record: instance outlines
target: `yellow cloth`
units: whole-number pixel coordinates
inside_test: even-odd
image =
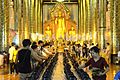
[[[17,55],[18,51],[19,50],[14,50],[13,55],[13,62],[17,61],[16,60]]]
[[[9,48],[9,53],[10,55],[9,60],[12,60],[13,59],[13,55],[15,48],[14,46],[13,46]]]
[[[59,46],[58,48],[58,52],[64,52],[64,46]]]

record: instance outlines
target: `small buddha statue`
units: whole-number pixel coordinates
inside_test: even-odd
[[[47,26],[46,30],[45,31],[45,35],[49,37],[53,36],[52,35],[52,32],[50,28],[50,26]]]

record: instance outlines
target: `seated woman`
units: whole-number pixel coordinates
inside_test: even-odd
[[[47,43],[43,45],[42,54],[43,55],[47,57],[49,57],[49,56],[54,54],[49,50],[50,48],[49,49],[50,45],[51,44]]]
[[[32,48],[34,52],[33,56],[34,54],[35,58],[32,57],[31,61],[33,69],[35,69],[36,65],[37,67],[38,61],[40,62],[43,62],[41,61],[47,59],[47,57],[40,55],[40,52],[37,45],[32,45],[31,48]]]
[[[90,51],[92,58],[89,59],[86,63],[79,66],[80,69],[85,67],[89,66],[92,68],[90,68],[92,72],[92,76],[93,80],[106,80],[106,74],[109,70],[109,66],[104,58],[99,55],[99,48],[95,46],[96,47],[92,47],[90,50]]]

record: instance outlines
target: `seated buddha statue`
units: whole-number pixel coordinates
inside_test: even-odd
[[[70,30],[69,31],[69,35],[74,36],[76,32],[75,31],[74,27],[72,26]]]

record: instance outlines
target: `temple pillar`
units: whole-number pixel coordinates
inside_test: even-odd
[[[32,4],[33,4],[32,7],[32,14],[33,12],[32,17],[32,23],[33,33],[36,33],[36,23],[35,25],[36,21],[36,16],[35,18],[36,14],[36,0],[34,0]]]
[[[8,48],[9,42],[9,37],[8,39],[9,35],[9,0],[4,0],[4,21],[5,19],[4,24],[4,51],[7,46]]]
[[[38,0],[36,0],[35,3],[35,24],[36,34],[38,32],[37,29],[37,28],[38,22],[37,24],[38,20],[37,21],[38,15],[37,16],[38,11]]]
[[[22,7],[23,12],[22,15],[22,25],[23,35],[22,39],[28,39],[30,34],[29,33],[29,28],[28,24],[29,26],[28,15],[29,17],[28,12],[28,7],[29,7],[27,3],[28,3],[27,0],[23,0],[22,3],[23,6]]]
[[[81,0],[78,0],[78,33],[80,36],[80,30],[81,18],[81,12],[80,14],[81,10]]]
[[[30,38],[31,34],[30,29],[31,26],[30,23],[31,25],[30,20],[30,15],[31,17],[30,12],[30,0],[27,0],[26,3],[26,21],[27,21],[26,25],[27,29],[27,33],[25,34],[27,34],[27,38],[32,39]]]
[[[23,32],[22,34],[22,26],[21,22],[22,20],[21,7],[21,0],[18,0],[17,4],[18,6],[18,11],[16,12],[18,16],[18,34],[19,42],[19,46],[21,46],[23,44],[21,43],[23,39],[22,38],[23,34],[22,36]]]
[[[85,29],[86,33],[85,31],[86,35],[86,40],[89,41],[89,17],[88,13],[89,15],[88,11],[89,13],[89,7],[88,9],[89,5],[89,0],[85,0],[85,12],[86,18],[85,19],[86,23],[85,21],[85,27],[86,25]]]
[[[37,21],[38,25],[37,26],[37,30],[40,35],[40,0],[38,0],[38,9],[37,16],[38,14]]]
[[[113,20],[111,21],[111,25],[113,25],[113,54],[117,54],[117,52],[120,50],[120,5],[119,5],[120,4],[120,1],[119,0],[111,0],[112,3],[111,3],[111,9],[112,9],[112,12],[111,12],[111,19]],[[113,21],[113,23],[112,22]],[[113,4],[112,4],[113,3]]]
[[[97,34],[96,29],[96,22],[95,24],[96,18],[96,1],[94,0],[92,0],[91,5],[91,36],[92,40],[91,38],[92,43],[94,43],[95,45],[96,41],[96,32]]]
[[[81,38],[83,42],[85,40],[84,27],[84,11],[83,4],[83,0],[81,0],[81,27],[80,25],[81,29]]]
[[[14,10],[15,6],[14,8],[14,2],[11,0],[10,0],[9,5],[9,31],[8,31],[9,33],[10,29],[14,29],[14,25],[16,25],[13,23],[15,22],[14,18],[15,20],[14,15]],[[8,36],[9,36],[9,40],[8,41],[10,46],[12,42],[12,38],[10,33]]]
[[[4,0],[0,0],[0,50],[3,50],[3,43],[4,45],[3,40],[4,35],[3,37],[4,29]]]
[[[30,0],[30,32],[33,33],[33,29],[34,23],[33,19],[34,11],[34,0]]]
[[[2,24],[1,26],[2,19],[1,21],[2,18],[1,17],[2,13],[1,15],[2,11],[2,1],[0,0],[0,26],[1,24],[0,29],[0,42],[2,42]],[[0,50],[2,50],[2,43],[0,43]]]
[[[83,2],[83,7],[82,5],[83,9],[83,39],[85,42],[86,38],[86,13],[85,8],[86,8],[85,4],[85,0],[83,0],[82,4]]]
[[[90,5],[89,9],[90,13],[89,11],[89,35],[90,39],[89,37],[91,43],[92,39],[92,32],[93,28],[92,30],[93,26],[93,23],[92,25],[93,21],[93,10],[92,5],[93,7],[92,2],[92,0],[89,0],[89,7]]]
[[[8,45],[9,39],[8,41],[9,32],[8,34],[9,30],[9,1],[5,0],[0,0],[0,39],[1,43],[0,44],[0,48],[1,50],[5,50],[5,47],[9,46]]]
[[[86,20],[86,0],[83,0],[83,11],[84,17],[83,22],[84,32],[83,30],[84,34],[84,40],[86,40],[86,28],[87,30],[86,23],[87,23]]]
[[[87,35],[87,40],[90,41],[90,0],[86,0],[86,4],[87,8],[86,13],[87,18],[86,19],[87,23],[86,21],[87,30],[85,31],[87,31],[86,35],[87,33],[86,37]]]
[[[100,0],[99,4],[100,10],[99,12],[100,18],[99,17],[100,21],[99,20],[100,24],[99,22],[100,27],[99,28],[100,32],[99,36],[100,34],[100,47],[102,50],[105,46],[105,33],[106,23],[105,25],[106,21],[106,5],[105,4],[106,0]]]
[[[80,29],[79,27],[80,31],[80,38],[82,41],[82,29],[83,31],[82,26],[82,16],[83,18],[82,13],[82,0],[80,0]]]
[[[40,33],[43,34],[43,24],[42,26],[43,22],[42,20],[43,16],[43,11],[42,13],[43,9],[43,0],[40,0]]]
[[[97,38],[96,42],[100,48],[101,45],[100,40],[101,40],[100,35],[100,30],[101,32],[100,27],[100,7],[99,3],[100,5],[100,0],[97,0],[96,3],[96,20],[97,32]]]
[[[12,25],[11,26],[11,27],[12,29],[17,30],[18,26],[18,20],[17,22],[18,18],[17,9],[18,4],[17,6],[17,0],[14,0],[13,2],[13,6],[14,12],[13,13],[14,21],[14,25]],[[14,27],[15,28],[12,28],[12,26]],[[11,17],[12,17],[12,16],[11,15]]]
[[[21,30],[22,34],[21,39],[23,40],[25,37],[25,7],[24,0],[21,0]]]

